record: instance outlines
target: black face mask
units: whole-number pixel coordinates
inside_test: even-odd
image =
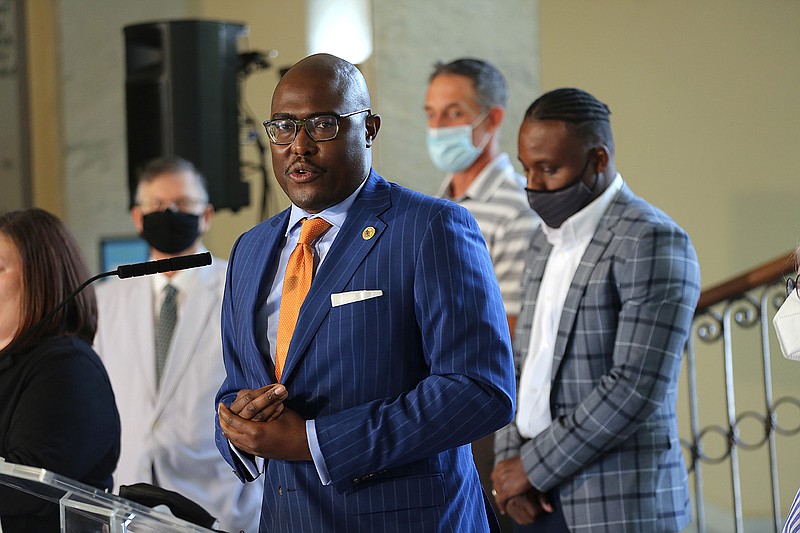
[[[183,251],[192,246],[199,236],[199,215],[166,210],[147,214],[143,216],[143,227],[141,235],[152,247],[164,253],[173,254]]]
[[[582,179],[591,160],[591,156],[576,182],[556,190],[548,191],[525,188],[530,206],[540,217],[546,225],[552,228],[558,228],[570,217],[578,212],[591,202],[594,191],[586,185]],[[598,181],[596,175],[594,189]]]

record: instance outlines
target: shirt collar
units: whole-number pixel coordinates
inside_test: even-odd
[[[594,233],[604,213],[622,188],[623,182],[621,175],[617,173],[607,189],[599,196],[582,209],[568,219],[558,228],[552,228],[544,224],[540,225],[549,243],[553,246],[566,246],[573,245],[589,240]]]
[[[318,217],[322,218],[340,230],[347,216],[347,212],[366,183],[368,178],[365,178],[352,194],[339,203],[327,208],[317,214],[312,214],[293,204],[291,206],[289,221],[285,235],[288,236],[293,229],[297,226],[301,219]]]
[[[153,292],[156,296],[160,295],[168,284],[173,285],[179,292],[188,291],[192,285],[197,273],[195,268],[177,271],[171,278],[167,276],[163,273],[159,273],[151,276]],[[197,254],[206,252],[208,250],[201,244],[195,253]]]
[[[477,175],[470,185],[462,198],[455,198],[450,195],[450,185],[452,178],[452,173],[447,174],[440,186],[436,196],[452,200],[459,200],[463,198],[471,198],[479,200],[487,200],[499,185],[501,181],[490,179],[493,174],[511,164],[507,153],[500,153],[487,164]]]

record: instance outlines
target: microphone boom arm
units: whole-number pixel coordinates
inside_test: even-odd
[[[210,265],[213,259],[209,251],[197,254],[188,255],[158,260],[119,266],[116,270],[106,272],[95,275],[84,282],[65,298],[61,302],[10,344],[0,351],[5,352],[21,345],[35,334],[42,327],[50,322],[54,316],[78,295],[87,286],[100,278],[116,275],[122,279],[139,276],[173,271]]]

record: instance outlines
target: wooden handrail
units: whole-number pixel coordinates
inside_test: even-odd
[[[761,285],[772,282],[780,278],[796,271],[795,251],[786,254],[756,267],[741,275],[706,289],[702,291],[696,309],[697,315],[709,307],[723,301],[740,295]]]

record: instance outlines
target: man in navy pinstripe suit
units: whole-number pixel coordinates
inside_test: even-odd
[[[290,208],[241,235],[231,254],[223,306],[222,333],[227,377],[218,394],[217,444],[239,478],[249,481],[263,473],[264,492],[260,532],[485,532],[495,518],[482,490],[468,444],[508,423],[514,414],[515,388],[509,334],[500,294],[483,238],[473,217],[457,204],[421,195],[385,181],[371,169],[371,147],[380,126],[380,117],[372,112],[365,81],[353,64],[321,53],[302,60],[285,74],[272,97],[272,118],[266,122],[276,179],[293,203]],[[316,270],[291,340],[279,384],[274,384],[275,346],[284,272],[304,219],[323,218],[331,226],[312,243]]]
[[[521,525],[518,531],[577,532],[674,532],[683,529],[690,520],[687,475],[679,445],[675,407],[679,367],[699,294],[700,276],[696,256],[688,235],[664,213],[633,194],[614,168],[614,148],[607,106],[588,93],[577,89],[557,89],[542,96],[530,106],[520,128],[518,154],[527,178],[529,203],[545,222],[533,239],[523,280],[524,298],[513,341],[518,373],[518,410],[514,422],[496,434],[493,488],[498,505]]]

